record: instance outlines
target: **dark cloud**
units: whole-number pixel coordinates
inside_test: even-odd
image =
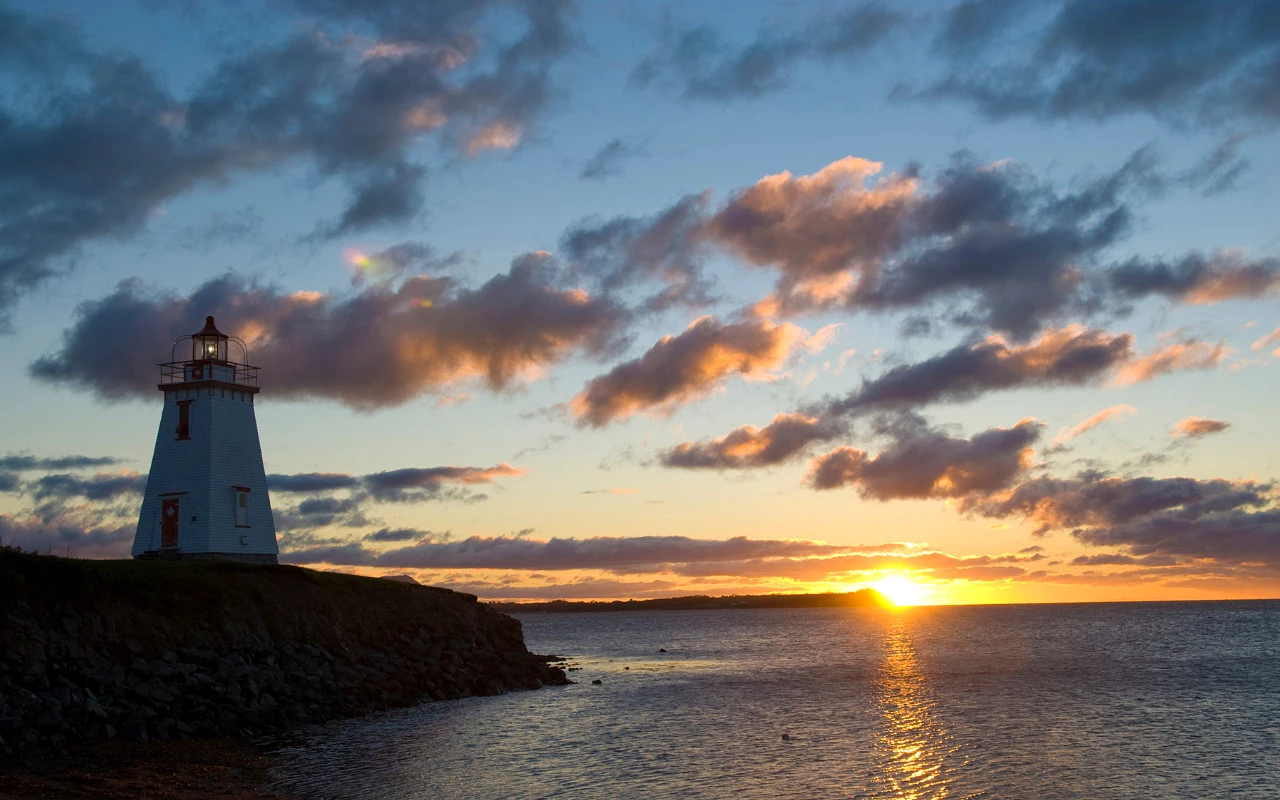
[[[300,473],[296,474],[271,474],[266,477],[271,491],[277,493],[310,493],[353,488],[360,486],[360,479],[352,475],[340,473]]]
[[[687,99],[720,100],[758,96],[780,90],[789,83],[790,73],[804,61],[827,61],[856,58],[872,50],[907,21],[904,15],[878,3],[861,3],[836,13],[819,17],[802,29],[783,31],[775,27],[762,30],[752,42],[744,46],[724,43],[716,31],[706,26],[683,28],[669,23],[664,26],[658,47],[634,68],[631,81],[640,85],[674,85]]]
[[[631,581],[596,578],[585,578],[578,580],[545,584],[505,583],[494,581],[470,580],[463,581],[447,579],[439,581],[432,581],[432,584],[460,592],[476,595],[483,600],[526,600],[626,598],[638,599],[676,596],[685,591],[677,582],[661,580],[643,581]]]
[[[1192,253],[1173,261],[1134,258],[1119,265],[1108,272],[1107,279],[1112,289],[1123,297],[1134,298],[1155,294],[1166,296],[1184,303],[1210,304],[1230,299],[1263,297],[1280,293],[1280,258],[1248,259],[1236,253],[1219,253],[1212,256]]]
[[[12,492],[18,489],[22,483],[20,475],[14,472],[0,472],[0,492]]]
[[[287,38],[233,49],[212,71],[189,82],[190,90],[181,97],[138,53],[93,51],[69,24],[5,8],[0,15],[1,73],[37,94],[40,102],[24,102],[22,93],[5,97],[0,108],[0,220],[0,315],[23,294],[65,268],[87,242],[136,234],[162,204],[200,187],[298,162],[311,166],[319,180],[335,178],[350,186],[353,197],[339,218],[316,232],[333,235],[411,219],[421,209],[424,168],[407,160],[414,145],[437,136],[467,154],[514,146],[539,117],[551,93],[550,71],[571,41],[561,2],[403,4],[388,2],[355,3],[299,0],[293,4],[305,19],[281,26]],[[497,17],[504,35],[479,35]]]
[[[295,507],[277,509],[278,528],[313,528],[339,523],[349,528],[367,524],[363,505],[369,501],[381,503],[411,503],[441,501],[474,502],[484,500],[488,496],[471,491],[468,487],[493,483],[496,478],[522,476],[526,470],[505,463],[489,467],[470,467],[448,466],[389,470],[360,476],[338,473],[303,473],[288,475],[274,474],[267,477],[272,493],[320,495],[301,500]],[[342,498],[321,494],[345,489],[350,493]]]
[[[329,496],[310,497],[291,507],[272,507],[277,531],[288,532],[301,531],[337,525],[349,528],[366,526],[370,523],[364,512],[363,507],[366,497],[363,493],[341,498]]]
[[[621,216],[608,220],[584,220],[570,227],[560,239],[561,253],[570,261],[572,275],[607,293],[614,293],[653,283],[660,283],[662,288],[643,303],[650,310],[662,310],[676,304],[695,306],[711,302],[712,283],[702,272],[701,263],[705,254],[702,231],[703,220],[710,197],[709,192],[685,197],[666,210],[650,217]]]
[[[926,426],[917,418],[905,418],[884,428],[892,443],[875,455],[850,447],[841,447],[815,460],[807,480],[814,489],[831,489],[846,486],[856,487],[863,496],[878,500],[914,498],[955,498],[988,493],[1006,488],[1023,476],[1031,464],[1033,444],[1039,439],[1043,425],[1033,420],[1023,420],[1010,429],[992,428],[966,439],[954,437]]]
[[[801,454],[813,443],[829,441],[843,434],[845,426],[833,421],[798,413],[778,414],[764,429],[749,425],[735,429],[723,437],[697,442],[685,442],[661,452],[658,460],[665,466],[688,469],[741,469],[771,466],[785,462]]]
[[[504,463],[488,468],[451,466],[427,468],[407,468],[375,473],[364,476],[362,483],[371,496],[379,501],[402,502],[413,502],[441,497],[449,484],[469,486],[492,483],[495,478],[525,475],[525,470]],[[456,499],[465,499],[466,495],[455,494]]]
[[[1250,137],[1246,134],[1237,134],[1228,137],[1197,163],[1180,174],[1178,178],[1181,183],[1198,192],[1206,198],[1235,189],[1240,179],[1247,174],[1251,166],[1249,160],[1239,154],[1240,146]]]
[[[27,454],[11,454],[0,456],[0,469],[16,471],[53,470],[73,470],[115,465],[121,463],[120,459],[112,457],[97,457],[78,455],[51,457],[38,457]]]
[[[1125,478],[1096,473],[1084,473],[1073,478],[1038,477],[1024,482],[1008,491],[993,493],[987,496],[967,498],[961,502],[961,511],[995,518],[1022,517],[1036,525],[1035,534],[1042,535],[1054,530],[1102,530],[1155,518],[1166,511],[1179,518],[1193,520],[1216,514],[1262,507],[1270,503],[1271,485],[1245,481],[1236,482],[1219,479],[1205,480],[1184,477],[1164,478],[1143,477]]]
[[[579,174],[579,180],[601,180],[621,174],[623,162],[648,155],[647,149],[644,143],[622,138],[614,138],[605,144],[585,161]]]
[[[1272,0],[1235,0],[1216,4],[1191,0],[1045,0],[1028,11],[1026,3],[980,0],[960,3],[951,10],[937,43],[939,52],[949,57],[944,77],[916,96],[928,99],[946,98],[967,101],[991,119],[1026,116],[1042,119],[1106,119],[1140,112],[1179,125],[1219,126],[1243,121],[1271,126],[1280,121],[1280,105],[1274,100],[1280,90],[1280,26]]]
[[[64,473],[45,475],[30,482],[24,488],[38,501],[76,497],[84,497],[90,500],[110,500],[121,496],[139,494],[145,491],[147,475],[134,472],[113,474],[107,473],[95,475],[91,478],[84,478]]]
[[[495,390],[505,389],[532,371],[554,365],[576,352],[603,354],[613,347],[629,312],[609,299],[593,297],[578,289],[558,289],[544,256],[534,255],[517,260],[508,273],[498,275],[476,288],[463,288],[449,278],[414,277],[397,286],[366,285],[349,294],[287,293],[230,274],[211,280],[184,297],[152,293],[135,280],[122,282],[111,296],[81,305],[59,351],[36,360],[30,373],[39,380],[91,389],[106,398],[149,397],[155,392],[156,363],[168,342],[200,328],[206,315],[214,314],[221,329],[249,341],[251,362],[262,367],[264,389],[275,396],[328,398],[367,410],[404,403],[422,394],[443,392],[460,382],[478,381]],[[112,337],[101,337],[101,330],[112,330]]]
[[[607,373],[592,379],[569,405],[580,424],[602,427],[615,420],[650,410],[665,411],[705,395],[733,375],[756,376],[781,366],[804,332],[791,324],[778,325],[764,319],[750,318],[724,324],[709,316],[697,319],[678,335],[664,337],[640,358],[620,364]]]
[[[1012,345],[997,337],[969,345],[963,345],[921,362],[894,367],[847,396],[829,403],[828,412],[842,414],[877,408],[903,408],[938,402],[958,402],[972,399],[988,392],[1018,388],[1086,385],[1097,382],[1133,357],[1132,336],[1070,326],[1045,332],[1038,340],[1024,345]]]
[[[426,168],[402,162],[368,173],[353,189],[353,198],[339,219],[329,224],[323,224],[315,230],[316,237],[329,239],[364,230],[380,224],[407,223],[417,216],[426,199],[422,189],[427,173]]]
[[[1169,556],[1150,556],[1138,557],[1117,553],[1103,553],[1105,554],[1083,555],[1072,559],[1070,563],[1074,566],[1131,566],[1135,565],[1146,566],[1171,566],[1177,564],[1177,559]]]
[[[1240,509],[1210,513],[1193,513],[1184,508],[1178,511],[1160,513],[1107,527],[1091,528],[1075,532],[1075,537],[1083,543],[1092,546],[1124,547],[1131,554],[1141,557],[1175,556],[1216,560],[1227,563],[1262,563],[1280,567],[1280,511],[1273,508],[1249,511]]]
[[[542,541],[525,537],[470,537],[464,540],[443,542],[432,539],[432,533],[420,532],[422,541],[414,545],[378,552],[357,544],[300,549],[287,554],[291,563],[321,563],[412,568],[536,569],[549,570],[630,568],[639,565],[735,560],[765,557],[800,557],[840,553],[852,549],[823,543],[793,540],[755,540],[739,537],[722,540],[702,540],[679,536],[597,537],[582,539],[551,539]]]
[[[408,528],[392,529],[386,527],[363,536],[364,541],[379,542],[401,542],[413,540],[430,539],[435,537],[431,533]]]

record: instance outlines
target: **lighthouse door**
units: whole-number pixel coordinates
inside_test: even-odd
[[[162,499],[161,548],[176,548],[178,544],[180,511],[178,499]]]

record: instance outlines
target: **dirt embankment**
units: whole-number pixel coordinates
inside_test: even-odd
[[[149,740],[239,736],[428,701],[567,683],[565,674],[526,650],[519,622],[480,603],[472,596],[430,587],[301,569],[208,562],[84,561],[28,554],[0,547],[0,757],[97,739]]]

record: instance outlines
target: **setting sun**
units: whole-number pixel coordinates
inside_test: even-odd
[[[909,606],[921,604],[929,593],[928,588],[913,581],[905,575],[895,574],[883,577],[870,586],[897,606]]]

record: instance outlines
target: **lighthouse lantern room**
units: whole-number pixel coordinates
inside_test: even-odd
[[[232,560],[276,564],[278,550],[254,410],[254,397],[259,393],[258,368],[248,364],[247,345],[240,339],[219,332],[211,315],[201,331],[175,340],[169,362],[161,363],[159,389],[164,395],[164,405],[132,552],[135,558],[171,558]],[[232,361],[230,346],[235,346],[242,361]],[[180,349],[185,357],[188,340],[191,358],[179,360]]]

